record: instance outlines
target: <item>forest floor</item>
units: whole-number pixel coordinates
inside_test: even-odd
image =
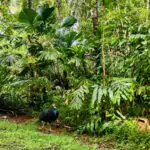
[[[37,123],[35,119],[29,116],[18,116],[0,115],[0,150],[8,150],[6,149],[13,150],[17,149],[30,150],[36,150],[34,149],[41,150],[100,150],[98,149],[103,150],[111,149],[115,150],[114,145],[114,143],[110,141],[106,141],[101,142],[100,139],[102,137],[93,137],[89,135],[85,134],[78,134],[70,132],[70,127],[56,124],[52,124],[51,127],[52,131],[50,131],[50,129],[48,125],[44,126],[44,128],[41,128],[41,125]]]
[[[45,124],[44,128],[41,128],[42,125],[39,123],[37,123],[37,119],[34,118],[29,116],[16,116],[4,115],[0,115],[0,150],[13,150],[17,149],[26,150],[126,150],[122,144],[119,146],[117,142],[113,140],[110,140],[110,138],[106,136],[102,137],[97,137],[91,136],[87,134],[77,134],[73,132],[70,131],[71,127],[60,124],[55,123],[51,124],[51,132],[50,130],[50,126]],[[150,149],[144,149],[146,150],[150,150]]]

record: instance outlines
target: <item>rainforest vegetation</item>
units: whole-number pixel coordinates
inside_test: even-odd
[[[139,117],[150,119],[150,0],[53,0],[0,0],[0,112],[9,114],[26,115],[38,117],[40,111],[49,108],[54,102],[59,112],[59,121],[67,126],[71,127],[76,132],[82,134],[84,133],[99,136],[106,136],[111,134],[111,140],[119,141],[118,147],[122,147],[126,145],[125,149],[146,149],[150,148],[150,143],[149,124],[146,124],[146,131],[137,130],[136,121]],[[8,122],[4,122],[8,125]]]

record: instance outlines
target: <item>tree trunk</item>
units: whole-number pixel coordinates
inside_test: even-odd
[[[61,20],[63,16],[62,15],[62,0],[56,0],[56,6],[58,10],[58,19],[60,19]]]
[[[106,70],[105,61],[105,57],[104,44],[104,38],[105,40],[104,34],[105,30],[104,32],[104,25],[102,24],[103,29],[102,32],[102,47],[101,45],[102,49],[101,52],[102,50],[102,65],[104,80],[104,85],[106,85],[105,76],[106,78]],[[105,19],[105,13],[104,0],[103,1],[103,11],[102,9],[103,13],[103,19]]]
[[[149,16],[150,6],[150,0],[147,0],[147,4],[146,5],[147,9],[146,22],[147,27],[148,25]]]
[[[98,0],[96,0],[96,4],[95,5],[91,10],[91,14],[93,26],[93,31],[94,35],[96,35],[98,23]]]
[[[31,8],[32,0],[27,0],[27,7],[30,8]]]
[[[98,0],[96,0],[96,2],[94,6],[91,10],[91,12],[90,10],[92,20],[93,28],[93,34],[96,36],[98,24]],[[100,57],[101,59],[100,55],[100,51],[99,44],[97,44],[96,46],[95,44],[94,50],[94,52],[95,50],[94,55],[96,59],[96,67],[95,65],[96,69],[96,74],[98,74],[100,72],[98,68],[99,68],[100,64]],[[91,2],[90,5],[92,5]]]
[[[105,62],[105,58],[104,45],[104,30],[103,28],[102,39],[102,64],[103,74],[104,78],[106,77],[106,71]],[[105,79],[104,80],[104,85],[106,85],[106,83]]]

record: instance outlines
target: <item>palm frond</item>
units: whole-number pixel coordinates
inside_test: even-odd
[[[71,107],[78,110],[79,109],[81,108],[85,99],[85,94],[88,94],[89,92],[89,90],[87,86],[83,85],[79,87],[80,88],[76,90],[71,93]]]

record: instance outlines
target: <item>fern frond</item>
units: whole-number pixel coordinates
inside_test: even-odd
[[[40,56],[39,55],[39,60],[49,60],[56,61],[59,56],[59,54],[57,50],[55,49],[46,49],[48,50],[42,51],[39,52]]]
[[[83,85],[79,87],[80,88],[74,91],[73,92],[71,95],[71,100],[72,98],[71,103],[71,107],[78,110],[79,109],[82,107],[83,103],[83,102],[85,99],[85,94],[88,94],[89,92],[88,87],[84,85]]]
[[[98,96],[98,92],[99,86],[97,85],[92,86],[94,87],[93,93],[92,96],[92,101],[91,106],[94,106],[96,99],[97,101]]]

